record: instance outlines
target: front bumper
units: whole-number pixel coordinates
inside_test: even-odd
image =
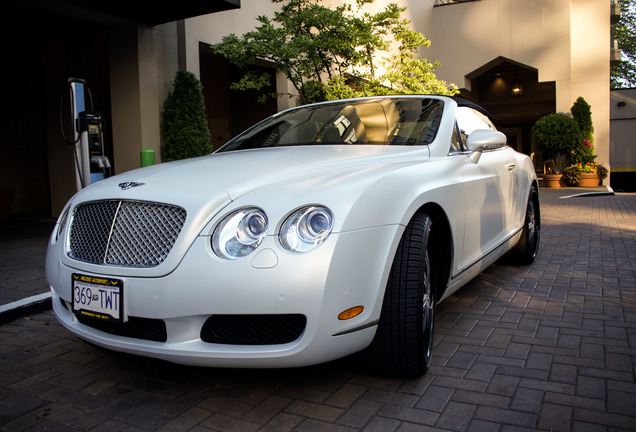
[[[310,365],[340,358],[363,349],[373,340],[390,267],[403,227],[395,225],[331,235],[323,245],[308,254],[294,254],[281,249],[275,237],[268,237],[254,254],[232,262],[218,258],[211,249],[208,236],[199,236],[174,271],[162,277],[133,277],[116,275],[114,267],[104,267],[105,274],[95,273],[94,266],[78,262],[71,267],[60,259],[63,248],[53,242],[49,247],[47,259],[47,276],[51,285],[54,311],[59,321],[74,334],[97,345],[118,351],[158,358],[181,364],[226,367],[289,367]],[[73,273],[122,279],[124,286],[124,320],[129,322],[139,318],[162,321],[165,325],[166,341],[148,340],[114,334],[80,323],[70,309]],[[201,329],[212,315],[269,316],[291,314],[306,316],[306,325],[297,339],[285,343],[249,344],[209,343],[202,340]],[[364,307],[363,313],[349,320],[339,320],[338,315],[344,310],[359,305]]]

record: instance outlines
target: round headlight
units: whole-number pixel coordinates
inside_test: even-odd
[[[62,235],[63,232],[66,226],[67,221],[68,219],[70,208],[70,204],[59,218],[57,222],[55,238],[55,242],[57,242]]]
[[[298,210],[288,217],[281,227],[280,236],[280,243],[288,250],[301,253],[310,251],[325,241],[330,234],[333,228],[333,215],[326,207],[310,206]]]
[[[219,256],[226,259],[237,259],[248,255],[256,249],[261,243],[265,236],[268,225],[267,217],[262,210],[254,208],[249,208],[236,211],[225,217],[217,227],[214,232],[212,238],[212,246],[215,253]]]
[[[237,231],[237,236],[242,243],[247,244],[252,244],[255,242],[259,242],[265,234],[267,227],[267,219],[264,213],[259,210],[251,210],[241,218]]]

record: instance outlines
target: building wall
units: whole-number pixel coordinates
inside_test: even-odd
[[[576,99],[582,95],[591,106],[595,131],[595,144],[599,162],[609,164],[609,48],[610,0],[482,0],[435,7],[435,0],[402,0],[397,2],[407,7],[404,16],[412,22],[412,27],[427,36],[432,42],[431,46],[422,50],[422,56],[442,62],[437,72],[438,77],[470,90],[470,82],[466,76],[496,58],[502,56],[537,69],[540,82],[555,82],[557,111],[568,112]],[[241,9],[198,17],[186,20],[186,45],[187,69],[199,74],[199,61],[198,42],[217,43],[226,34],[235,33],[240,35],[252,29],[258,24],[255,18],[259,15],[272,16],[277,5],[261,0],[243,0]],[[367,11],[378,11],[394,0],[376,0]],[[329,0],[322,4],[336,6],[347,2],[343,0]],[[287,97],[280,101],[290,103]],[[287,107],[279,104],[280,109]]]
[[[111,64],[110,73],[113,126],[114,158],[117,174],[140,167],[140,151],[145,148],[154,150],[158,162],[160,158],[160,118],[162,106],[177,68],[178,59],[176,22],[153,27],[132,25],[112,32],[110,54]]]
[[[70,117],[70,101],[67,79],[73,77],[86,79],[91,89],[94,108],[104,115],[106,126],[105,147],[110,148],[110,114],[108,70],[108,35],[103,27],[94,25],[31,8],[31,2],[13,2],[10,17],[0,27],[0,36],[4,42],[3,56],[7,60],[0,70],[0,79],[4,86],[0,106],[0,190],[9,190],[13,194],[9,211],[11,217],[44,217],[57,216],[63,205],[76,192],[73,147],[63,140],[62,129],[71,144],[74,137]]]
[[[266,0],[241,0],[241,8],[192,18],[185,20],[186,26],[186,46],[187,70],[199,75],[200,71],[199,64],[199,42],[204,42],[210,44],[221,42],[222,37],[233,33],[241,35],[254,29],[259,23],[256,19],[259,15],[273,16],[274,10],[278,9],[278,5]]]
[[[417,29],[429,35],[433,42],[430,55],[441,62],[440,74],[461,86],[465,86],[470,89],[470,83],[465,82],[465,75],[500,55],[539,69],[539,81],[558,81],[570,79],[570,66],[565,59],[569,58],[570,44],[570,14],[569,1],[535,0],[530,2],[522,0],[483,0],[472,2],[433,7],[429,22],[419,24]]]
[[[154,149],[157,163],[161,162],[161,141],[160,126],[163,103],[171,90],[176,71],[182,68],[200,76],[200,60],[199,43],[213,44],[221,41],[222,37],[233,32],[242,34],[253,29],[257,25],[256,17],[261,14],[272,15],[273,3],[261,0],[242,0],[241,9],[216,13],[151,27],[136,25],[115,29],[111,36],[111,95],[113,110],[113,124],[114,160],[117,174],[140,167],[140,151],[144,149]],[[287,98],[282,98],[278,109],[285,109]]]
[[[599,162],[609,164],[609,103],[610,2],[606,0],[483,0],[428,8],[430,13],[420,14],[413,22],[416,29],[429,37],[433,43],[424,55],[432,59],[439,60],[442,66],[437,71],[438,77],[455,83],[470,90],[470,82],[465,81],[467,75],[500,55],[537,69],[540,82],[555,81],[557,112],[569,112],[572,105],[579,96],[583,96],[591,106],[595,133],[595,148]]]
[[[636,130],[636,89],[611,90],[611,130],[612,134],[611,143],[611,161],[613,170],[620,171],[630,171],[636,173],[636,139],[633,134]]]
[[[273,17],[275,11],[279,10],[280,5],[264,0],[241,0],[241,8],[192,18],[185,21],[185,30],[187,69],[199,76],[200,68],[199,43],[212,44],[221,42],[223,37],[232,33],[240,35],[253,30],[260,24],[257,20],[257,16]],[[280,73],[277,77],[277,88],[280,93],[291,92],[292,87]],[[278,99],[278,109],[282,110],[294,106],[294,101],[284,95]],[[328,0],[324,0],[322,4],[329,6],[332,2]]]
[[[611,129],[610,152],[611,156],[610,159],[612,174],[612,187],[618,190],[623,190],[632,192],[636,192],[636,139],[633,132],[636,131],[636,89],[622,89],[610,91],[610,121]]]
[[[13,191],[11,213],[57,216],[65,203],[75,192],[74,163],[71,148],[60,135],[60,91],[69,76],[85,78],[93,91],[95,109],[102,112],[106,126],[105,143],[117,174],[139,167],[139,151],[147,148],[154,149],[160,162],[160,121],[163,102],[171,88],[176,71],[181,67],[200,75],[201,46],[218,42],[228,33],[242,34],[256,27],[258,15],[271,16],[278,5],[266,0],[242,0],[240,9],[150,27],[141,25],[91,21],[94,15],[72,16],[53,14],[47,9],[33,10],[26,1],[14,15],[29,17],[30,27],[26,31],[20,21],[9,20],[0,32],[8,42],[6,56],[22,67],[3,69],[0,73],[9,87],[1,104],[5,114],[0,122],[0,189]],[[505,58],[537,70],[539,81],[555,83],[557,111],[568,111],[577,96],[583,96],[592,107],[598,162],[615,164],[620,171],[633,147],[619,147],[612,137],[612,151],[618,154],[610,160],[609,51],[609,0],[481,0],[435,7],[435,0],[398,0],[407,7],[405,14],[415,29],[431,38],[432,46],[422,50],[422,55],[443,64],[437,71],[440,78],[470,89],[469,76],[497,58]],[[290,92],[290,84],[279,74],[276,78],[278,91]],[[276,107],[282,110],[296,101],[281,96]],[[390,0],[376,0],[371,10],[381,10]],[[349,0],[324,0],[323,5],[345,4]],[[524,151],[528,139],[524,131]]]
[[[594,135],[595,152],[598,156],[596,161],[610,166],[610,145],[609,98],[610,90],[609,74],[610,52],[610,2],[603,0],[572,0],[572,19],[571,54],[572,72],[570,101],[570,106],[579,96],[583,96],[591,106],[593,123],[595,128]]]
[[[425,34],[432,42],[431,47],[422,50],[422,55],[442,63],[437,72],[439,78],[471,89],[466,76],[498,57],[502,56],[537,69],[539,81],[555,81],[557,111],[568,112],[578,96],[583,96],[592,107],[597,161],[609,164],[609,49],[610,4],[608,0],[482,0],[435,7],[435,0],[401,0],[406,7],[405,17],[411,20],[413,28]],[[170,83],[179,65],[196,74],[200,74],[200,43],[211,44],[219,42],[224,35],[235,33],[240,35],[255,28],[257,15],[272,16],[277,4],[262,0],[242,0],[240,9],[191,18],[181,23],[171,23],[149,28],[138,29],[115,40],[112,52],[111,75],[115,161],[118,173],[137,167],[139,151],[144,148],[155,149],[159,161],[159,127],[161,106],[170,88]],[[376,0],[373,7],[376,11],[384,8],[391,0]],[[288,91],[284,77],[277,77],[279,91]],[[279,100],[279,110],[294,102],[285,97]],[[322,4],[339,5],[346,0],[330,0]]]

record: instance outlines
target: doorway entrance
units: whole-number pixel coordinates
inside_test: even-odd
[[[200,72],[213,151],[218,149],[232,138],[259,121],[277,113],[277,99],[270,98],[264,103],[257,101],[262,94],[276,92],[275,84],[261,90],[236,91],[230,89],[231,83],[238,81],[244,73],[222,56],[213,54],[208,45],[200,43]],[[275,83],[275,69],[265,66],[253,66],[260,72],[265,72],[271,75],[270,83]]]
[[[538,70],[529,66],[504,57],[499,57],[465,76],[470,84],[470,90],[462,90],[462,96],[479,104],[489,111],[494,118],[498,127],[508,138],[509,145],[519,151],[532,156],[536,167],[542,169],[542,163],[540,155],[535,155],[536,150],[532,138],[531,130],[536,121],[545,115],[556,112],[556,87],[555,82],[538,82]]]

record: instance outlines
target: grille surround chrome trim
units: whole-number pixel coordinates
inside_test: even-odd
[[[67,255],[72,259],[93,264],[117,267],[140,268],[153,268],[164,262],[177,240],[186,220],[187,212],[181,207],[163,203],[133,200],[101,200],[82,203],[75,207],[70,221],[67,240]]]

